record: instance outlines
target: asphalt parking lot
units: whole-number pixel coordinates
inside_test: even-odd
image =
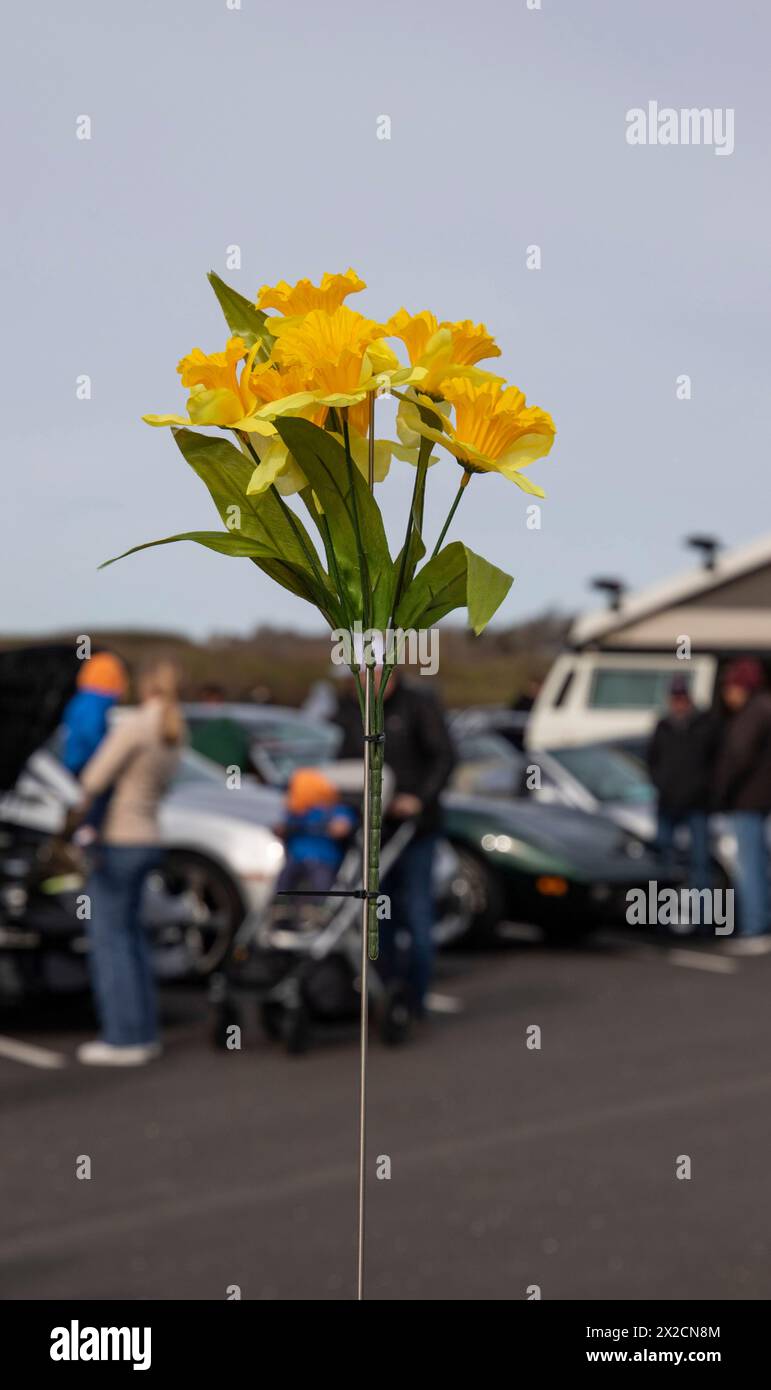
[[[489,954],[443,956],[439,989],[461,1002],[462,1011],[429,1021],[408,1049],[371,1048],[367,1294],[385,1300],[521,1300],[538,1284],[543,1299],[765,1299],[771,1296],[767,1139],[771,1078],[771,957],[732,961],[715,950],[645,946],[613,941],[563,953],[517,942]],[[4,1137],[0,1290],[4,1298],[224,1299],[235,1284],[244,1299],[348,1299],[354,1294],[358,1059],[355,1034],[335,1031],[305,1057],[293,1059],[249,1029],[240,1052],[213,1052],[207,1040],[204,998],[198,990],[165,991],[166,1055],[147,1070],[121,1073],[82,1069],[73,1060],[75,1046],[92,1032],[81,1004],[1,1016],[0,1089]],[[391,1179],[375,1178],[377,1158],[390,1157]],[[526,1046],[532,1024],[541,1029],[541,1049]],[[75,1177],[83,1155],[91,1159],[91,1179]],[[690,1180],[675,1176],[684,1155],[692,1162]]]

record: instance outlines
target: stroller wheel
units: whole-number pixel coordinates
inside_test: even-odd
[[[384,1003],[380,1026],[380,1033],[382,1041],[388,1046],[397,1046],[406,1042],[409,1036],[411,1027],[411,1014],[406,994],[401,986],[393,986],[388,992]]]
[[[285,1008],[282,1004],[274,1000],[267,1000],[260,1005],[259,1012],[259,1022],[265,1036],[272,1041],[280,1041],[284,1033]]]
[[[241,1029],[242,1021],[241,1012],[237,1005],[225,999],[214,1007],[212,1012],[211,1031],[211,1042],[214,1047],[223,1050],[230,1050],[233,1045],[232,1040],[234,1036],[231,1030],[235,1027]]]
[[[284,1012],[282,1032],[283,1038],[287,1051],[292,1055],[301,1055],[309,1049],[311,1040],[311,1030],[308,1012],[304,1004],[300,1003]]]

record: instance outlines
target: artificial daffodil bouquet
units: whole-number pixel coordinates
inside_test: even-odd
[[[222,530],[185,532],[147,545],[189,540],[228,556],[248,558],[274,581],[314,606],[335,633],[348,635],[347,660],[358,689],[365,736],[365,916],[369,954],[376,959],[383,748],[383,699],[394,662],[392,642],[376,687],[372,644],[361,646],[361,635],[421,630],[465,606],[472,631],[479,635],[506,596],[513,579],[458,540],[444,541],[467,485],[489,473],[499,473],[530,495],[544,496],[522,469],[549,453],[556,431],[549,413],[526,404],[524,393],[478,363],[501,355],[483,324],[440,321],[427,309],[412,315],[402,307],[385,323],[376,322],[344,303],[367,286],[351,268],[344,274],[325,274],[318,286],[307,280],[262,287],[254,304],[211,273],[209,277],[231,334],[223,351],[207,354],[196,347],[177,364],[183,387],[188,390],[187,415],[146,415],[149,425],[170,427],[180,452],[208,489],[221,520]],[[392,459],[413,466],[412,492],[402,549],[392,557],[374,487],[387,477]],[[439,531],[425,523],[428,468],[439,461],[433,446],[444,449],[460,470],[457,494]],[[395,441],[375,438],[375,399],[385,395],[399,401]]]

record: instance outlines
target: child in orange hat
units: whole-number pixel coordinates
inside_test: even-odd
[[[302,887],[322,894],[332,885],[344,853],[343,840],[350,835],[356,824],[355,812],[339,800],[338,790],[324,774],[313,768],[302,768],[292,774],[286,799],[287,815],[283,828],[286,850],[286,862],[278,883],[279,891]]]
[[[85,662],[77,680],[77,689],[65,708],[62,720],[64,732],[63,763],[77,777],[107,734],[110,711],[128,692],[128,675],[123,662],[111,652],[105,651],[94,654]],[[84,846],[90,844],[96,837],[107,808],[110,792],[96,798],[75,835],[76,842]]]
[[[128,680],[126,669],[122,661],[112,653],[105,651],[95,654],[85,662],[77,680],[77,690],[65,708],[63,716],[64,738],[63,760],[66,767],[77,777],[105,736],[110,710],[127,694]]]

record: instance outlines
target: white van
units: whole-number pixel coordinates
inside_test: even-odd
[[[695,705],[707,708],[712,704],[718,663],[715,655],[700,654],[683,661],[672,654],[642,654],[622,652],[575,651],[566,653],[557,658],[545,680],[527,724],[525,743],[530,748],[544,749],[646,737],[652,732],[656,719],[665,703],[670,685],[676,675],[688,683]]]
[[[719,663],[741,655],[755,655],[765,663],[771,682],[771,534],[730,551],[718,551],[711,538],[691,537],[688,543],[702,548],[709,539],[707,562],[703,566],[635,593],[621,591],[610,609],[586,613],[575,620],[569,636],[569,649],[555,661],[537,698],[526,728],[526,746],[537,749],[574,746],[586,743],[645,738],[652,731],[658,712],[663,708],[672,679],[678,675],[688,682],[695,705],[707,708],[713,703]]]

